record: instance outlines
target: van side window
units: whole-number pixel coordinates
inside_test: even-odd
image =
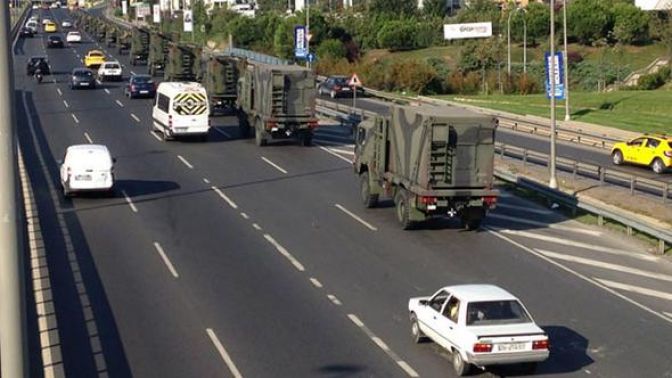
[[[162,111],[166,113],[169,113],[169,107],[170,101],[169,97],[163,94],[158,94],[157,99],[157,107]]]

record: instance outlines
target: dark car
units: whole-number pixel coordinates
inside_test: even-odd
[[[50,70],[47,57],[43,56],[32,56],[27,60],[26,65],[26,75],[33,75],[38,67],[43,75],[50,75]]]
[[[139,97],[154,97],[156,93],[156,85],[151,76],[149,75],[139,74],[141,75],[132,75],[127,83],[124,88],[124,95],[132,99]]]
[[[318,95],[328,95],[332,98],[347,96],[349,97],[353,95],[353,91],[352,87],[348,85],[349,83],[349,78],[344,76],[330,76],[318,86]],[[358,95],[362,92],[358,91]]]
[[[55,35],[49,35],[47,39],[47,48],[63,48],[64,46],[64,42],[61,36]]]
[[[92,71],[86,68],[75,68],[72,72],[70,82],[70,89],[85,88],[95,88],[96,83],[94,75]]]
[[[35,33],[34,30],[28,27],[22,27],[19,34],[20,34],[20,37],[25,38],[30,38],[34,37]]]

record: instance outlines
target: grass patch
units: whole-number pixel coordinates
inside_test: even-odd
[[[672,109],[669,105],[672,101],[672,91],[664,90],[655,91],[618,91],[605,93],[585,92],[570,92],[570,100],[572,120],[597,124],[637,132],[661,132],[672,133]],[[440,97],[477,106],[523,115],[532,115],[549,118],[550,109],[548,100],[544,94],[522,96],[514,95],[438,96]],[[562,119],[564,115],[564,101],[558,101],[556,106],[558,119]]]

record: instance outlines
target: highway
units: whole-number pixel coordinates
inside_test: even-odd
[[[129,100],[122,95],[121,83],[106,83],[94,90],[69,90],[68,73],[95,44],[88,36],[85,43],[62,49],[44,50],[44,35],[19,41],[14,54],[20,143],[36,199],[47,256],[64,371],[70,377],[231,377],[377,377],[452,376],[449,357],[432,343],[417,345],[411,341],[407,310],[408,297],[431,294],[442,285],[485,282],[502,286],[518,295],[551,338],[551,358],[539,366],[539,376],[664,376],[672,373],[672,290],[672,264],[648,254],[638,242],[572,221],[506,192],[481,232],[464,232],[453,220],[438,220],[412,232],[400,232],[391,207],[365,210],[358,200],[357,180],[351,168],[352,146],[338,126],[326,126],[317,132],[315,148],[287,144],[258,148],[252,140],[239,140],[235,118],[216,118],[208,142],[185,141],[165,142],[150,132],[151,100]],[[58,162],[68,145],[91,142],[107,145],[118,160],[115,168],[116,188],[113,197],[83,195],[65,200],[60,193]],[[25,75],[25,58],[48,53],[54,74],[39,85]],[[118,56],[127,73],[146,71],[144,67],[131,67],[126,56]],[[508,374],[506,369],[494,369],[483,375]],[[60,21],[67,11],[54,10],[54,17]]]

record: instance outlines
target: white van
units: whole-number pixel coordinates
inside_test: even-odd
[[[152,113],[153,117],[152,131],[157,131],[161,132],[164,140],[171,140],[178,136],[200,136],[202,140],[206,140],[210,128],[209,119],[209,102],[205,88],[200,83],[190,82],[162,82],[158,86]]]
[[[111,192],[114,184],[113,166],[115,161],[106,146],[102,145],[88,144],[74,145],[68,147],[60,168],[60,179],[64,196],[68,198],[73,192],[88,191],[106,191]]]

